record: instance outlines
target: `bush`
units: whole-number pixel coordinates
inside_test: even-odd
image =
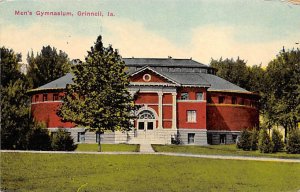
[[[252,135],[250,131],[246,130],[243,130],[241,134],[241,136],[238,141],[237,144],[237,148],[245,150],[250,150],[251,148],[251,135]]]
[[[27,142],[27,149],[32,150],[51,150],[51,139],[49,133],[47,129],[45,129],[45,125],[41,123],[34,123],[33,129],[32,127],[27,134],[26,138]]]
[[[77,145],[75,145],[73,139],[68,132],[63,129],[59,129],[57,133],[52,137],[52,143],[51,145],[53,150],[58,151],[74,151],[77,147]]]
[[[258,143],[259,131],[258,133],[257,129],[254,128],[250,133],[251,133],[250,141],[251,145],[251,150],[252,150],[254,151],[258,149]]]
[[[291,130],[287,138],[287,145],[286,147],[287,153],[296,154],[300,154],[300,130],[298,129],[294,129],[296,130]]]
[[[273,151],[274,145],[272,141],[271,140],[270,136],[268,134],[266,129],[261,129],[259,133],[259,138],[258,147],[261,153],[272,153]]]
[[[272,134],[272,141],[274,145],[273,149],[273,153],[274,152],[282,151],[284,147],[283,137],[281,133],[276,129],[273,129]]]

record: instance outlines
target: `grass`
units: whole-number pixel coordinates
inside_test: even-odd
[[[296,191],[300,189],[300,163],[261,162],[255,161],[222,160],[185,157],[162,156],[158,155],[99,155],[77,154],[41,154],[19,153],[1,153],[1,191],[37,191],[41,192],[46,191],[58,192],[62,191],[79,192],[87,191],[91,192],[102,191],[110,192],[114,191],[149,192],[156,191],[166,192],[168,191],[173,192],[186,191],[188,192],[201,191],[269,191],[273,192],[280,191]]]
[[[104,152],[138,152],[139,150],[139,145],[120,144],[101,144],[103,153]],[[78,144],[76,151],[80,151],[97,152],[98,150],[98,144]]]
[[[288,154],[285,152],[281,152],[273,153],[269,154],[261,153],[257,150],[258,151],[245,151],[236,148],[236,145],[219,145],[199,146],[195,146],[189,145],[191,146],[184,145],[186,146],[170,145],[152,145],[154,150],[158,152],[169,152],[182,153],[199,154],[220,155],[227,155],[242,156],[246,156],[267,157],[288,158],[299,158],[300,160],[300,154]]]

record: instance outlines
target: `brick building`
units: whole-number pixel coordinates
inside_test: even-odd
[[[138,91],[139,97],[134,104],[142,106],[137,112],[137,118],[134,123],[135,127],[133,130],[126,133],[118,132],[107,132],[101,135],[103,143],[139,143],[143,142],[165,144],[170,144],[172,139],[179,138],[183,144],[205,145],[208,144],[225,144],[234,143],[241,130],[245,128],[251,128],[259,125],[259,113],[257,107],[258,95],[241,88],[215,75],[216,71],[215,69],[191,59],[174,59],[170,58],[162,59],[138,58],[125,58],[124,61],[128,69],[130,76],[130,82],[129,91],[133,94]],[[60,105],[66,85],[72,83],[72,74],[68,74],[41,87],[28,91],[32,98],[31,106],[32,114],[35,119],[40,122],[45,122],[48,128],[51,132],[55,132],[59,128],[66,128],[74,138],[76,142],[97,143],[97,136],[94,132],[90,132],[83,127],[78,127],[74,124],[70,122],[62,122],[60,118],[55,114]]]

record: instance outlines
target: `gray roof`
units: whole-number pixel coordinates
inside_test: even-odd
[[[37,88],[38,89],[55,89],[64,88],[62,89],[66,88],[67,83],[68,84],[72,84],[73,82],[72,77],[73,79],[74,75],[70,73],[69,73],[64,76],[53,81],[46,84],[42,86]]]
[[[184,62],[185,63],[190,66],[194,65],[201,66],[207,66],[192,60],[186,59],[124,59],[127,66],[137,65],[143,67],[137,71],[128,71],[129,74],[136,74],[148,68],[149,69],[154,71],[159,74],[176,82],[181,85],[186,86],[198,86],[209,87],[208,91],[224,91],[233,92],[252,93],[248,91],[215,75],[205,73],[177,72],[168,72],[156,70],[150,66],[155,66],[155,68],[158,64],[161,66],[174,66],[174,64],[178,66],[182,66]],[[30,91],[35,91],[43,89],[64,89],[67,84],[72,84],[73,74],[69,73],[64,76],[40,87]],[[155,64],[151,65],[155,61],[161,61]],[[184,63],[184,68],[186,65]],[[171,61],[173,64],[171,65]]]
[[[191,59],[182,59],[164,58],[123,58],[123,60],[126,64],[128,66],[138,66],[142,67],[146,65],[148,66],[152,66],[161,67],[159,66],[166,67],[200,67],[211,68],[206,65],[198,62]]]

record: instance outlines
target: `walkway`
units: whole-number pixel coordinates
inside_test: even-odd
[[[139,152],[144,153],[154,153],[155,152],[152,147],[151,144],[140,144],[140,147]]]
[[[147,145],[143,146],[143,148],[141,144],[140,152],[80,152],[74,151],[70,152],[58,151],[31,151],[11,150],[0,150],[0,153],[6,152],[7,153],[32,153],[51,154],[49,153],[56,154],[84,154],[105,155],[142,155],[146,154],[157,155],[169,156],[186,157],[202,158],[213,159],[235,160],[242,160],[259,161],[280,162],[300,163],[300,159],[286,159],[278,158],[258,157],[237,156],[216,155],[208,155],[192,154],[176,153],[156,152],[151,151],[152,147],[151,149],[147,148]]]

